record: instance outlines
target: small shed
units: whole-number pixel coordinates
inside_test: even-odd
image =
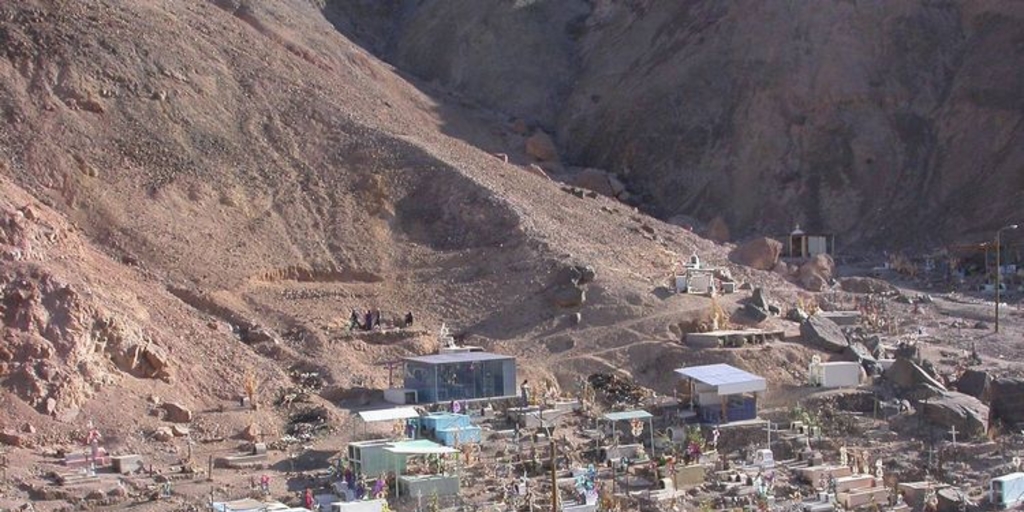
[[[621,421],[626,421],[630,424],[627,430],[632,429],[634,423],[638,423],[642,427],[642,423],[647,423],[651,453],[653,457],[655,448],[654,440],[653,415],[646,410],[638,409],[634,410],[613,412],[606,413],[602,417],[603,420],[610,422],[612,429],[612,438],[614,443],[616,438],[616,424]],[[640,438],[641,431],[633,437]]]
[[[457,352],[405,358],[404,388],[415,391],[419,403],[433,403],[454,400],[471,400],[512,397],[516,396],[516,361],[514,357],[486,352]]]
[[[764,378],[726,364],[708,365],[676,369],[675,372],[685,378],[687,385],[686,394],[701,421],[715,424],[757,419],[757,396],[767,391],[767,384]]]
[[[419,456],[435,456],[442,457],[460,454],[457,449],[441,445],[428,440],[416,440],[392,443],[383,450],[390,454],[394,464],[395,482],[395,498],[402,496],[445,496],[458,495],[460,488],[459,477],[455,474],[441,473],[412,475],[406,473],[409,458]]]
[[[823,254],[833,255],[836,251],[834,246],[835,240],[834,235],[830,234],[814,234],[805,232],[798,226],[790,233],[789,240],[789,256],[796,258],[808,258]]]

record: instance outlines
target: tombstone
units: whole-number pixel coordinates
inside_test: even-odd
[[[267,447],[266,443],[259,442],[261,443],[253,443],[253,455],[261,455],[267,453]]]

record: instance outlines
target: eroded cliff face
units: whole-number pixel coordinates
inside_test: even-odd
[[[666,219],[683,213],[706,221],[722,215],[735,234],[785,231],[798,222],[807,228],[834,231],[848,244],[865,242],[884,244],[925,243],[966,236],[1008,220],[1024,195],[1024,4],[1017,2],[867,2],[575,1],[466,1],[426,3],[394,2],[390,25],[385,34],[376,36],[376,49],[399,68],[449,87],[487,106],[554,131],[566,164],[607,169],[620,175],[651,211]]]

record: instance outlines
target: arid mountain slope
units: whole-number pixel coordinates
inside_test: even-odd
[[[661,346],[678,339],[678,324],[706,313],[707,299],[657,294],[678,262],[696,250],[710,261],[724,261],[723,249],[608,199],[565,193],[559,185],[494,157],[451,135],[500,139],[509,127],[455,98],[443,103],[428,97],[336,31],[316,6],[302,2],[104,1],[65,2],[34,0],[0,6],[0,164],[10,181],[4,183],[5,215],[15,219],[27,205],[75,234],[36,258],[6,269],[6,301],[27,302],[40,320],[11,322],[5,335],[14,347],[53,346],[61,359],[22,351],[5,355],[4,386],[37,411],[70,416],[88,404],[94,364],[110,373],[126,395],[140,402],[162,382],[132,374],[148,347],[166,358],[166,370],[189,383],[172,388],[183,403],[200,406],[235,397],[247,373],[259,373],[272,397],[291,368],[318,369],[332,390],[384,386],[388,379],[378,363],[431,349],[431,332],[445,322],[484,345],[524,356],[524,374],[563,377],[620,361],[633,342]],[[391,317],[414,310],[420,329],[394,339],[347,334],[349,311],[376,307]],[[68,382],[67,391],[21,391],[22,373],[31,371],[44,382]],[[583,293],[569,282],[575,265],[594,267],[596,278]],[[61,283],[72,283],[77,321],[66,317]],[[95,344],[103,325],[121,325],[122,340]],[[559,361],[585,356],[598,347],[608,354],[582,366]],[[37,359],[60,368],[53,380]],[[573,331],[571,314],[582,313],[583,327]],[[20,279],[38,293],[23,294]],[[623,329],[652,314],[645,324]]]
[[[619,174],[634,191],[642,192],[645,206],[664,219],[683,213],[708,221],[722,214],[735,233],[785,232],[797,222],[810,229],[836,231],[848,249],[863,241],[889,246],[975,237],[1014,217],[1024,193],[1024,4],[1014,1],[826,2],[756,2],[621,0],[507,2],[488,0],[416,3],[396,1],[373,10],[356,8],[361,4],[328,0],[326,12],[340,29],[362,27],[352,33],[401,69],[459,90],[484,105],[553,130],[567,164],[603,168]],[[381,14],[398,22],[379,24]]]

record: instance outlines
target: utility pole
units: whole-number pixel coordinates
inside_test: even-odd
[[[994,332],[999,333],[999,318],[1000,294],[1000,278],[1001,271],[1000,252],[1000,236],[1002,231],[1007,230],[1014,230],[1018,228],[1018,224],[1011,224],[998,229],[996,233],[996,246],[995,244],[996,260],[995,287],[995,313]]]

